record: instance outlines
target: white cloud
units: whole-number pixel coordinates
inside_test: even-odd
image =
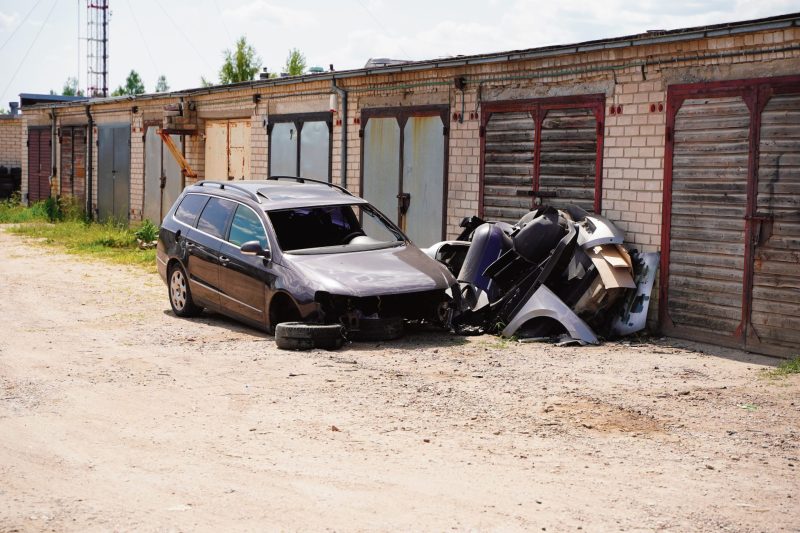
[[[7,14],[0,11],[0,30],[5,31],[11,30],[13,28],[18,24],[19,15],[16,13]]]
[[[302,28],[306,29],[318,25],[317,15],[313,12],[276,5],[265,0],[255,0],[235,8],[224,9],[223,16],[228,16],[236,19],[240,22],[253,23],[263,23],[286,28]]]

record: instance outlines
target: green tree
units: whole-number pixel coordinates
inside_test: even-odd
[[[77,78],[73,77],[68,77],[64,84],[62,91],[62,95],[67,96],[82,96],[84,95],[83,91],[78,88],[78,82]]]
[[[158,79],[155,86],[155,92],[159,93],[160,92],[169,92],[169,86],[166,80],[166,76],[162,74]]]
[[[141,94],[145,92],[145,88],[140,76],[135,70],[131,70],[127,78],[124,86],[120,86],[111,93],[111,96],[136,95]]]
[[[305,57],[298,49],[294,48],[289,51],[289,53],[284,68],[284,72],[288,73],[291,76],[295,76],[304,74],[307,66]]]
[[[236,42],[236,48],[234,52],[227,48],[224,52],[224,62],[219,74],[220,78],[220,83],[227,84],[253,80],[255,76],[259,71],[262,63],[261,58],[257,56],[254,48],[248,44],[244,36],[241,36]]]
[[[206,79],[204,76],[201,76],[200,81],[201,87],[210,87],[214,85],[214,82]]]

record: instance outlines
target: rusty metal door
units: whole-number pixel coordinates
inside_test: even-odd
[[[30,204],[50,197],[50,178],[52,170],[52,156],[51,152],[52,146],[51,131],[49,127],[37,127],[28,129],[28,200]]]
[[[429,246],[443,239],[444,212],[443,214],[444,198],[445,130],[441,116],[410,116],[405,123],[403,139],[403,158],[402,195],[407,195],[408,201],[407,210],[402,214],[403,229],[412,241],[419,246]],[[406,200],[401,195],[401,202]]]
[[[83,202],[85,191],[85,169],[86,147],[86,128],[82,126],[74,126],[72,127],[62,127],[60,140],[61,148],[60,191],[61,196],[70,196]]]
[[[428,246],[444,239],[444,221],[446,190],[448,135],[448,108],[440,106],[422,106],[415,108],[362,109],[362,163],[361,194],[400,227],[417,246]]]
[[[251,175],[250,166],[251,149],[250,144],[250,119],[237,120],[207,121],[206,126],[205,155],[205,178],[211,180],[249,179]]]
[[[487,103],[482,106],[481,145],[481,177],[480,214],[486,218],[514,223],[530,210],[541,204],[562,208],[573,204],[591,212],[599,212],[601,208],[601,192],[604,108],[605,95],[597,94],[570,97]]]
[[[101,221],[112,220],[122,223],[127,223],[129,219],[130,181],[130,125],[125,123],[120,125],[103,125],[98,127],[98,181],[97,200],[98,214]]]
[[[544,203],[560,208],[570,205],[576,205],[590,212],[594,210],[598,157],[598,122],[593,109],[586,108],[548,110],[542,120],[540,138],[539,171],[536,204]]]
[[[777,356],[795,356],[800,338],[800,150],[800,77],[789,77],[675,86],[668,88],[664,212],[659,312],[662,331],[672,335],[737,347]]]
[[[250,179],[250,156],[251,152],[250,143],[250,120],[239,120],[237,121],[229,121],[228,126],[228,134],[229,144],[228,179]]]
[[[183,188],[183,176],[179,164],[168,150],[164,147],[163,142],[157,132],[159,127],[149,126],[146,131],[145,138],[145,157],[143,218],[158,224],[162,222],[164,216],[180,194]],[[182,137],[178,135],[170,135],[171,139],[178,149],[182,150]]]
[[[206,121],[206,127],[205,150],[205,170],[204,175],[206,180],[221,180],[223,181],[228,179],[228,132],[227,121]]]
[[[515,223],[533,207],[528,192],[532,189],[533,178],[536,126],[533,116],[528,111],[523,112],[498,112],[490,115],[485,126],[484,143],[483,215],[488,219]]]
[[[800,87],[795,87],[794,92],[779,94],[762,93],[766,102],[761,113],[758,171],[756,194],[756,212],[751,218],[754,225],[752,236],[754,264],[752,285],[751,326],[746,337],[747,349],[787,357],[797,355],[800,344]]]
[[[396,224],[399,222],[397,197],[400,190],[400,128],[397,119],[393,117],[369,119],[364,129],[362,155],[363,159],[362,170],[362,182],[361,195]],[[371,222],[365,219],[363,224],[367,225]]]
[[[671,333],[694,338],[704,338],[726,344],[738,344],[737,333],[742,321],[742,300],[745,242],[745,224],[749,147],[750,113],[747,105],[741,96],[714,98],[696,98],[683,101],[675,117],[672,164],[672,195],[668,284],[670,292],[667,308],[671,323],[669,329]]]

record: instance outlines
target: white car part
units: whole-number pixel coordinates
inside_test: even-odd
[[[615,317],[612,323],[612,333],[622,336],[627,335],[643,330],[645,326],[653,287],[660,256],[658,252],[637,254],[634,259],[636,266],[636,291],[630,291],[624,301],[619,315]]]
[[[551,318],[562,324],[572,338],[580,340],[589,344],[599,344],[598,339],[590,327],[582,320],[559,298],[543,284],[533,294],[502,332],[503,337],[512,337],[524,324],[533,319],[541,317]]]

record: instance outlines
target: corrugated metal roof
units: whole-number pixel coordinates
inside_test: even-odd
[[[642,46],[745,33],[793,27],[800,27],[800,12],[764,18],[673,30],[655,31],[620,37],[588,41],[574,44],[549,46],[520,50],[440,58],[372,68],[366,68],[243,82],[232,84],[190,89],[165,93],[152,93],[143,95],[90,99],[91,104],[113,103],[128,99],[132,101],[229,92],[237,90],[307,83],[372,75],[414,71],[461,66],[524,60],[568,54],[633,46]]]

